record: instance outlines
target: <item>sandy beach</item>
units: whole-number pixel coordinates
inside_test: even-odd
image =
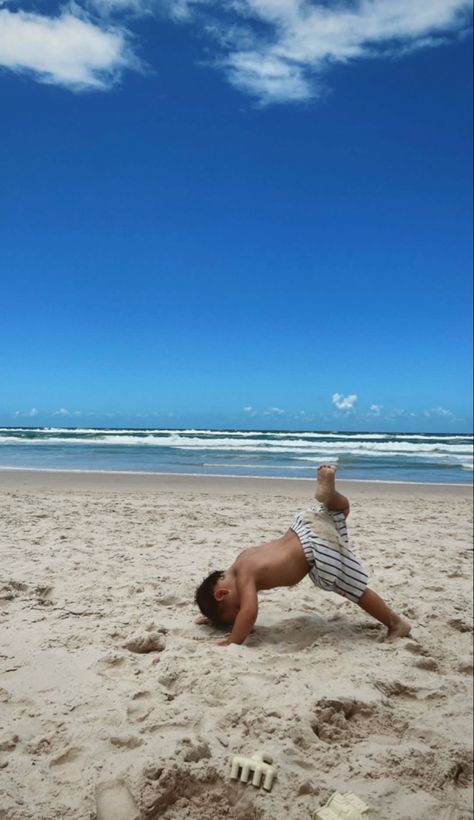
[[[352,505],[349,528],[353,548],[369,572],[369,584],[413,624],[412,637],[388,644],[381,641],[385,630],[350,602],[316,589],[307,578],[298,587],[264,592],[256,628],[244,646],[217,647],[220,631],[195,625],[194,588],[209,571],[230,565],[240,549],[284,534],[295,511],[311,505],[314,487],[311,481],[19,471],[0,471],[0,820],[147,820],[165,819],[310,820],[333,792],[354,792],[371,807],[370,819],[463,820],[472,817],[472,507],[470,487],[340,482]],[[271,793],[229,780],[232,756],[259,751],[272,754],[277,775]]]

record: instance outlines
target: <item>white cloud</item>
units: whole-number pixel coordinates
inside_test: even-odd
[[[283,415],[285,412],[285,410],[281,408],[277,407],[271,407],[264,411],[264,415]]]
[[[17,410],[12,414],[16,417],[28,417],[32,418],[37,416],[39,412],[37,408],[33,407],[28,411],[21,411]]]
[[[383,407],[382,405],[374,404],[373,403],[370,407],[370,412],[369,410],[370,415],[380,416]]]
[[[247,413],[251,413],[255,411],[251,405],[248,405],[243,408],[243,411]]]
[[[419,48],[432,47],[445,41],[451,33],[467,28],[471,2],[465,0],[357,0],[351,3],[316,3],[309,0],[233,0],[226,8],[230,13],[224,18],[213,11],[220,7],[210,0],[206,3],[180,2],[181,19],[199,21],[199,10],[205,7],[213,22],[205,29],[219,41],[223,52],[217,62],[225,71],[232,84],[255,97],[263,104],[277,102],[306,100],[325,92],[319,79],[336,64],[367,58],[401,55]]]
[[[126,32],[116,28],[102,27],[90,21],[75,8],[77,15],[68,11],[55,18],[23,11],[12,12],[6,9],[0,9],[0,66],[21,73],[31,73],[41,82],[60,85],[74,90],[103,89],[113,85],[125,68],[138,68],[138,62],[129,49]]]
[[[224,65],[231,83],[243,91],[251,94],[266,102],[284,102],[288,100],[305,100],[312,96],[310,83],[305,79],[300,68],[295,65],[290,65],[268,54],[253,51],[253,52],[238,52],[230,56]]]
[[[337,409],[347,411],[353,409],[354,406],[358,399],[357,394],[352,394],[345,396],[339,393],[334,393],[332,396],[332,401]]]
[[[403,56],[417,49],[437,46],[469,28],[470,0],[355,0],[329,3],[324,0],[233,0],[223,3],[207,0],[83,0],[81,5],[75,0],[56,17],[0,7],[0,66],[17,72],[30,73],[41,82],[58,84],[73,90],[103,89],[115,84],[125,69],[140,69],[140,62],[131,50],[129,33],[122,23],[125,15],[130,23],[137,17],[152,14],[166,16],[176,23],[192,25],[200,35],[211,41],[208,62],[225,73],[230,83],[262,104],[305,101],[326,93],[324,78],[333,66],[368,58]],[[116,27],[109,24],[112,18],[120,21]]]
[[[453,417],[454,414],[449,410],[442,407],[438,407],[428,410],[424,410],[424,417],[431,417],[433,416],[449,418]]]
[[[393,408],[390,412],[386,419],[412,418],[416,417],[416,414],[407,410],[398,408]]]
[[[118,418],[121,414],[117,412],[99,412],[84,412],[84,416],[91,418]],[[52,415],[56,415],[62,411],[56,411],[58,412]],[[65,414],[69,413],[66,409]]]
[[[62,416],[66,417],[72,415],[70,411],[65,408],[60,408],[60,409],[54,412],[53,411],[53,416]]]
[[[150,12],[152,5],[152,0],[86,0],[87,5],[97,11],[105,17],[110,17],[116,14],[127,13],[138,16],[144,16]]]

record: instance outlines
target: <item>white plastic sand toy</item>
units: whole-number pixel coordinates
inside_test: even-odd
[[[238,779],[242,782],[247,783],[252,774],[251,782],[253,786],[259,788],[263,777],[263,788],[268,791],[271,790],[276,771],[272,764],[273,760],[270,755],[263,753],[255,753],[252,757],[238,756],[234,756],[231,769],[231,779]]]
[[[362,800],[352,793],[343,794],[335,793],[327,802],[324,807],[320,808],[316,813],[315,820],[368,820],[367,813],[370,807],[362,801]]]

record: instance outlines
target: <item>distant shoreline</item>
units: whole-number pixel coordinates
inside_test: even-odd
[[[446,431],[442,432],[421,430],[417,431],[361,430],[342,430],[338,429],[316,430],[305,430],[297,428],[260,428],[256,426],[247,428],[226,426],[222,427],[198,427],[194,426],[176,427],[167,426],[163,427],[153,426],[140,427],[126,426],[119,427],[109,426],[66,426],[56,425],[42,426],[0,425],[0,431],[34,431],[45,432],[58,431],[73,432],[90,431],[105,432],[109,431],[118,432],[170,432],[174,433],[185,432],[205,433],[210,432],[220,433],[271,434],[293,434],[327,436],[352,436],[361,437],[366,436],[411,437],[415,436],[428,437],[451,438],[460,437],[465,438],[474,436],[474,431]]]
[[[228,493],[245,494],[257,493],[266,495],[283,494],[290,496],[308,495],[308,485],[314,484],[314,478],[268,477],[230,475],[127,471],[67,470],[25,468],[0,468],[0,490],[59,490],[72,491],[79,490],[130,492],[140,491],[147,492],[186,491],[224,494]],[[415,495],[444,497],[448,496],[471,497],[473,488],[471,484],[457,483],[433,483],[367,480],[363,479],[349,480],[339,479],[339,485],[354,497],[377,494],[400,496]]]

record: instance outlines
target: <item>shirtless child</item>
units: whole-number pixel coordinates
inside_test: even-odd
[[[358,604],[362,609],[387,627],[387,638],[406,637],[410,632],[410,624],[392,611],[380,597],[367,586],[368,575],[350,549],[345,522],[349,512],[349,500],[335,489],[335,467],[323,464],[317,471],[316,498],[319,504],[295,516],[289,530],[281,537],[262,545],[245,549],[228,570],[212,572],[196,590],[195,600],[204,617],[198,619],[196,623],[212,623],[216,625],[232,625],[231,634],[219,645],[242,644],[258,618],[258,591],[283,586],[293,586],[308,574],[314,584],[327,591],[333,591]]]

